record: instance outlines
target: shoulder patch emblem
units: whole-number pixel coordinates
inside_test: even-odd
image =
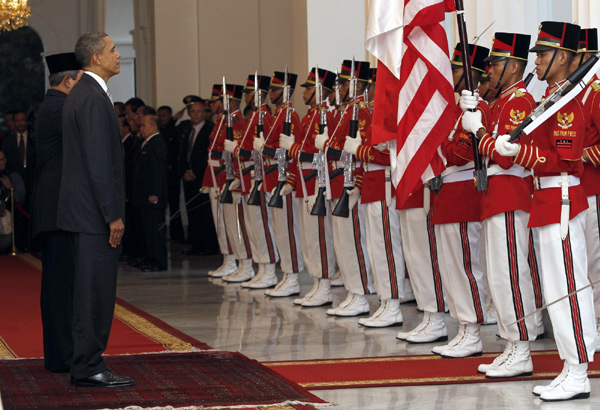
[[[517,89],[514,94],[515,96],[515,97],[519,98],[525,96],[525,92],[521,91],[523,90]]]
[[[558,124],[562,129],[566,129],[570,128],[573,124],[572,123],[574,119],[574,113],[569,114],[565,113],[558,112],[557,116]]]
[[[511,108],[510,115],[510,122],[515,125],[518,125],[524,120],[525,116],[525,111],[520,111],[512,109]]]

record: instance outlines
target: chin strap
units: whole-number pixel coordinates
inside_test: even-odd
[[[312,95],[311,96],[307,102],[306,105],[310,105],[310,104],[314,98],[315,97],[316,89],[316,87],[313,91]]]
[[[458,89],[459,90],[461,86],[464,81],[465,75],[464,69],[463,68],[463,72],[459,80],[455,86],[454,88],[454,92],[458,93]]]
[[[554,52],[553,56],[550,62],[546,71],[540,81],[545,81],[550,69],[551,68],[557,54],[558,49],[555,49]]]

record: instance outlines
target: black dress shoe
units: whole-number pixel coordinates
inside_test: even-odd
[[[130,386],[135,384],[134,380],[130,378],[113,374],[111,371],[108,370],[86,378],[74,378],[72,375],[70,380],[72,385],[79,387],[123,387]]]

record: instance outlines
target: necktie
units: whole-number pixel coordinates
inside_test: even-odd
[[[188,150],[187,159],[189,163],[191,156],[195,140],[196,132],[196,128],[194,127],[190,135],[188,143]]]
[[[113,103],[114,105],[114,102],[111,94],[109,90],[108,89],[107,87],[106,93],[109,98],[112,104]]]
[[[21,132],[18,135],[18,146],[20,162],[24,167],[25,165],[25,155],[26,151],[25,146],[24,136]]]

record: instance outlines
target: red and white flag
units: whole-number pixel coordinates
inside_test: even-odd
[[[371,0],[366,34],[365,47],[379,60],[377,77],[378,85],[374,105],[373,128],[373,144],[389,141],[393,184],[397,190],[397,202],[402,205],[417,185],[441,173],[446,165],[439,149],[440,144],[453,128],[456,108],[449,57],[448,43],[444,26],[445,13],[456,10],[453,0]]]

